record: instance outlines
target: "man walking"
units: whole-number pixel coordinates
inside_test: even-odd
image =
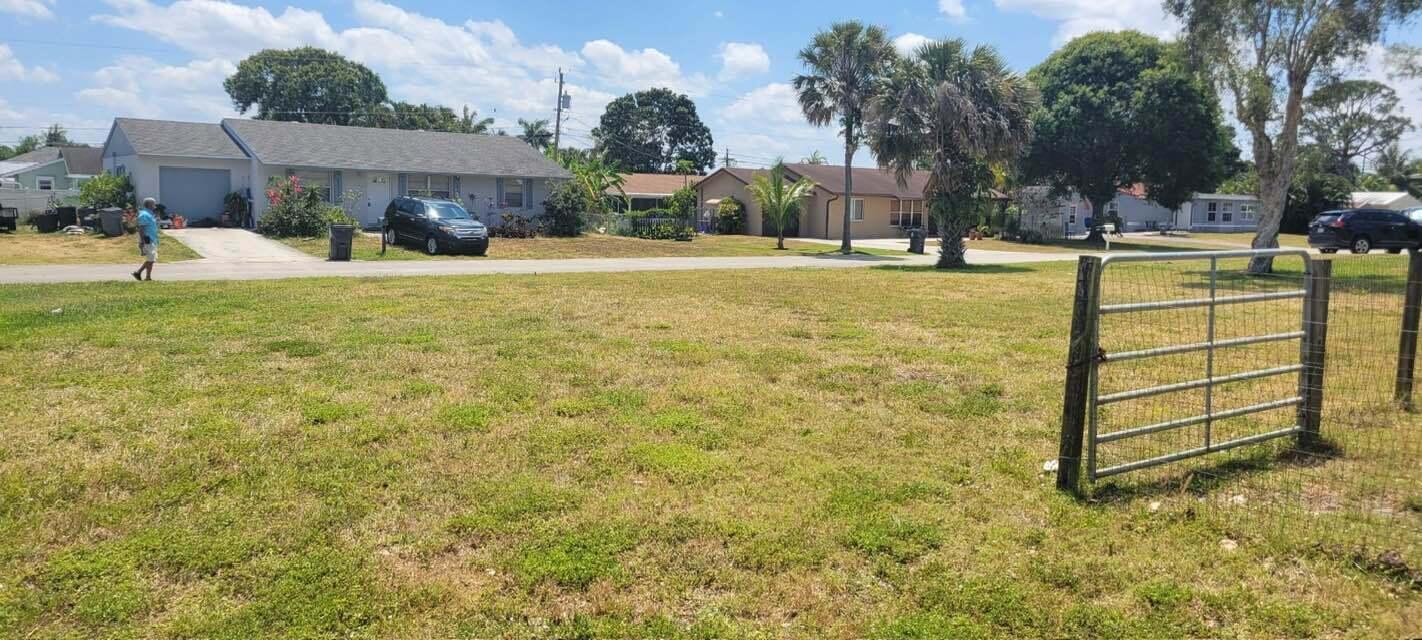
[[[143,199],[143,205],[136,219],[139,239],[139,250],[144,259],[143,263],[136,271],[131,274],[136,280],[151,280],[153,267],[157,259],[157,248],[159,239],[158,224],[152,210],[156,205],[156,201],[152,197]]]

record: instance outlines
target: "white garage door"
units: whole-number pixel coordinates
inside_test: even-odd
[[[225,169],[203,169],[179,167],[160,167],[160,204],[164,205],[169,215],[181,215],[193,220],[204,218],[219,218],[223,210],[225,197],[231,187],[230,171]]]

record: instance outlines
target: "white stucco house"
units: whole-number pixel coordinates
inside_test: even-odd
[[[265,188],[272,179],[297,175],[306,187],[321,191],[328,202],[339,203],[348,196],[347,208],[364,226],[375,227],[391,199],[403,195],[425,195],[459,200],[473,215],[490,220],[505,212],[527,216],[540,215],[552,181],[568,179],[571,174],[516,137],[433,132],[237,119],[208,123],[116,118],[103,147],[103,169],[131,177],[138,198],[154,197],[171,212],[193,220],[220,216],[226,195],[236,192],[250,199],[257,221],[267,207]]]
[[[1422,201],[1406,192],[1352,192],[1350,196],[1350,208],[1363,208],[1386,209],[1398,211],[1422,207]]]

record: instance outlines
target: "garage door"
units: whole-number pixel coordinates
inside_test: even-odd
[[[224,198],[231,188],[230,170],[221,169],[205,169],[174,167],[160,167],[160,204],[164,205],[169,215],[182,215],[191,220],[206,218],[220,218],[224,205]]]

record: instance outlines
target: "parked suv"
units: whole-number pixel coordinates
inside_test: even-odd
[[[1415,250],[1422,241],[1422,226],[1401,212],[1377,209],[1354,209],[1326,212],[1315,218],[1310,225],[1308,237],[1310,246],[1317,248],[1324,253],[1334,253],[1341,249],[1347,249],[1356,254],[1365,254],[1375,248],[1383,248],[1392,253],[1399,253],[1404,249]]]
[[[431,255],[442,253],[471,252],[477,255],[486,255],[489,243],[488,230],[484,224],[472,218],[464,208],[457,203],[449,200],[419,197],[398,197],[386,208],[384,230],[386,244],[415,243]]]

